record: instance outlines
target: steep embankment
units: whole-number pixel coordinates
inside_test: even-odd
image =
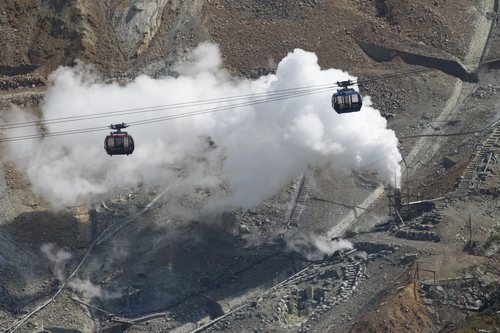
[[[0,42],[0,68],[5,68],[0,73],[4,75],[22,74],[38,68],[39,72],[47,74],[60,65],[69,65],[76,59],[98,64],[106,73],[116,74],[113,69],[127,70],[131,66],[135,68],[147,65],[154,59],[163,58],[176,53],[179,46],[186,45],[185,38],[196,39],[195,44],[206,37],[186,33],[203,29],[192,27],[200,23],[199,16],[204,2],[198,0],[180,1],[168,1],[164,0],[150,1],[101,1],[97,2],[83,1],[19,1],[9,0],[0,2],[0,25],[2,29],[2,38]]]
[[[202,1],[198,0],[178,1],[136,1],[128,0],[91,2],[82,0],[67,2],[51,0],[47,1],[6,0],[0,3],[0,25],[2,29],[0,44],[0,65],[16,68],[21,65],[39,66],[42,73],[48,73],[58,66],[70,64],[77,58],[96,64],[104,71],[114,75],[132,70],[144,69],[159,60],[163,65],[174,60],[201,41],[210,39],[220,44],[228,66],[244,74],[259,74],[259,68],[268,68],[294,48],[300,47],[318,53],[321,65],[352,70],[361,73],[363,69],[373,64],[356,44],[356,40],[363,40],[409,52],[422,49],[422,54],[463,59],[466,53],[470,29],[483,2],[479,0],[472,3],[463,0],[450,2],[420,0],[409,3],[391,0],[327,1],[310,0],[298,3],[267,2],[246,0],[236,2],[223,0]]]

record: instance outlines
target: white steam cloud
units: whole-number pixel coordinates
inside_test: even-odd
[[[63,283],[66,279],[64,275],[64,268],[68,260],[72,258],[72,254],[62,249],[58,249],[55,244],[51,243],[41,245],[41,250],[53,265],[53,271],[55,278]],[[73,278],[66,283],[73,291],[79,293],[85,298],[92,298],[96,297],[101,299],[108,298],[115,298],[120,296],[118,292],[111,292],[104,290],[99,286],[94,285],[90,280],[84,280],[77,278]]]
[[[67,261],[71,259],[72,255],[69,252],[62,250],[56,248],[55,244],[51,243],[41,245],[41,250],[44,254],[50,261],[53,265],[53,272],[55,277],[60,281],[64,281],[64,267]]]
[[[89,299],[94,298],[104,299],[119,298],[122,294],[118,292],[111,292],[104,290],[99,286],[94,285],[90,280],[84,280],[77,278],[72,278],[68,283],[68,285],[73,291],[82,295],[82,297]]]
[[[133,155],[108,157],[103,148],[103,138],[108,133],[104,128],[111,123],[131,123],[176,114],[228,106],[238,103],[224,98],[229,96],[249,96],[300,87],[310,87],[354,78],[337,69],[320,70],[316,54],[297,49],[290,53],[278,64],[276,74],[253,80],[232,77],[223,68],[218,46],[204,42],[192,52],[192,63],[180,65],[176,68],[180,76],[158,79],[142,76],[125,85],[100,83],[94,79],[88,67],[81,64],[73,68],[61,67],[50,76],[51,85],[45,97],[43,107],[43,119],[50,119],[86,115],[93,116],[107,112],[214,99],[221,99],[218,104],[196,106],[91,119],[46,125],[47,132],[103,127],[103,132],[49,137],[38,140],[15,141],[9,142],[7,158],[27,174],[34,190],[57,208],[89,200],[94,196],[118,189],[138,185],[169,185],[179,179],[178,168],[182,167],[185,187],[216,187],[223,183],[230,184],[231,194],[220,204],[247,208],[254,206],[275,193],[293,177],[306,169],[308,165],[320,165],[327,162],[338,168],[368,168],[376,170],[381,181],[393,181],[400,176],[400,160],[395,133],[387,128],[386,120],[372,107],[369,97],[364,97],[364,106],[360,112],[342,115],[336,114],[330,106],[333,91],[265,103],[256,104],[248,97],[249,105],[231,108],[223,111],[130,127],[127,131],[134,136],[136,147]],[[30,120],[34,117],[14,109],[8,122]],[[39,133],[31,127],[8,131],[7,137]],[[202,145],[206,137],[212,138],[218,148],[211,150]],[[203,153],[205,158],[198,158]]]
[[[303,255],[309,259],[318,259],[322,258],[325,254],[330,255],[338,251],[349,249],[353,249],[353,244],[349,241],[344,239],[340,239],[332,240],[324,236],[310,234],[312,235],[301,235],[295,238],[291,239],[287,241],[287,250],[299,253]]]

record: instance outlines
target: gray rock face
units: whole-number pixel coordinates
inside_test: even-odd
[[[152,1],[138,0],[121,1],[121,5],[116,11],[113,18],[113,22],[117,30],[117,39],[122,51],[130,56],[136,53],[139,54],[145,50],[161,25],[162,15],[164,9],[169,0],[156,0]]]

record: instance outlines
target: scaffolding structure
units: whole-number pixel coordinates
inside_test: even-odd
[[[410,209],[410,192],[409,187],[407,181],[405,186],[406,192],[399,188],[389,185],[388,198],[389,216],[393,217],[397,225],[401,225],[405,223],[404,221],[404,217],[409,215]]]

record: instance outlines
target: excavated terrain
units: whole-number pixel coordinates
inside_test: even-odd
[[[0,4],[0,112],[6,113],[12,104],[30,108],[37,115],[52,72],[60,66],[72,66],[78,61],[93,65],[103,81],[123,84],[141,74],[158,77],[174,74],[173,65],[185,60],[189,52],[204,40],[219,44],[225,68],[234,76],[255,78],[275,72],[278,61],[298,47],[317,54],[321,68],[339,68],[359,77],[361,93],[368,95],[397,135],[404,160],[402,189],[404,205],[399,215],[394,213],[393,191],[362,171],[312,168],[294,178],[274,196],[253,208],[188,218],[171,207],[195,211],[208,194],[186,192],[173,184],[168,189],[136,187],[60,210],[52,210],[44,198],[34,194],[26,176],[5,160],[0,169],[0,328],[4,332],[446,332],[493,332],[500,329],[498,309],[500,296],[499,154],[498,67],[499,52],[498,1],[489,0],[304,0],[299,2],[250,0],[60,1],[1,0]],[[325,241],[337,244],[339,237],[350,239],[353,248],[326,256],[314,250],[306,236],[312,234],[324,236]]]

